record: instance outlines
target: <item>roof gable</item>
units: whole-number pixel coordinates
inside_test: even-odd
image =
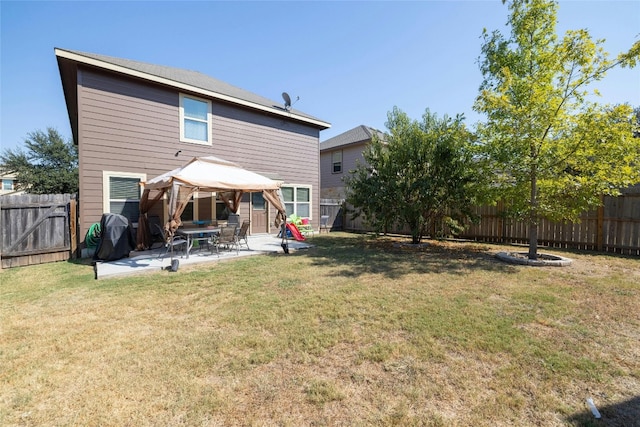
[[[354,128],[320,143],[320,151],[324,151],[326,150],[353,144],[369,142],[372,138],[374,134],[384,140],[384,133],[376,129],[363,125],[361,125]]]
[[[109,56],[56,48],[55,53],[57,57],[96,67],[131,76],[148,80],[179,89],[186,90],[210,97],[237,104],[274,114],[280,115],[312,125],[321,129],[330,128],[330,123],[321,120],[297,110],[287,110],[276,102],[261,96],[237,87],[199,72]]]

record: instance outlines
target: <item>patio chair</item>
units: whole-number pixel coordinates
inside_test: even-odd
[[[237,254],[239,254],[239,250],[238,239],[236,232],[237,226],[231,224],[231,226],[220,227],[220,232],[217,237],[217,239],[213,242],[216,248],[216,251],[219,256],[219,249],[223,246],[230,250],[234,246],[235,246]]]
[[[322,215],[321,218],[319,233],[321,233],[323,229],[327,231],[328,232],[330,232],[330,228],[331,228],[328,223],[329,221],[329,216],[327,215]]]
[[[163,243],[165,242],[164,232],[160,224],[159,216],[153,215],[154,216],[149,216],[148,220],[148,224],[150,229],[150,233],[152,244],[160,242]]]
[[[162,258],[173,249],[173,253],[177,249],[178,249],[185,253],[188,250],[187,245],[187,240],[179,236],[174,235],[171,241],[167,241],[167,237],[163,228],[158,224],[153,224],[155,229],[163,236],[165,242],[164,244],[165,250],[162,252],[160,252],[157,258]]]
[[[250,221],[248,220],[244,220],[241,227],[237,230],[237,236],[238,246],[242,246],[243,245],[247,247],[247,250],[250,250],[248,243],[248,235],[247,237],[249,227],[250,225]]]

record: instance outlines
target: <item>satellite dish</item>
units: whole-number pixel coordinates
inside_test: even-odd
[[[282,96],[285,102],[285,109],[289,109],[291,106],[291,99],[288,93],[284,92],[283,91]]]

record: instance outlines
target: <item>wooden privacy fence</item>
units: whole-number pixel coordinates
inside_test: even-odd
[[[5,196],[0,197],[0,225],[1,229],[0,254],[2,268],[13,267],[65,260],[74,257],[77,247],[76,229],[77,223],[77,206],[75,195],[66,194],[56,195],[36,195],[25,194],[21,195]]]
[[[615,198],[605,197],[605,205],[596,211],[583,213],[579,222],[554,222],[541,219],[538,230],[538,243],[543,246],[601,251],[635,255],[640,255],[640,194],[638,195],[627,195]],[[517,221],[503,216],[500,205],[478,208],[477,212],[481,218],[479,224],[472,225],[458,237],[482,241],[506,243],[528,243],[529,239],[528,225],[523,221]]]
[[[603,197],[603,206],[596,211],[583,213],[578,223],[541,220],[538,231],[538,243],[543,246],[591,250],[634,255],[640,255],[640,185],[625,191],[620,197]],[[478,207],[475,212],[480,216],[480,223],[472,225],[457,237],[480,241],[502,243],[528,243],[529,234],[528,225],[523,221],[516,221],[503,215],[502,205]],[[369,231],[362,218],[352,219],[347,215],[344,229],[356,231]],[[388,233],[410,234],[408,227],[395,225]]]

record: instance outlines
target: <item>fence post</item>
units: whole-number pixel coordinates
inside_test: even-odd
[[[503,210],[503,202],[504,201],[500,200],[497,202],[496,211],[498,219],[498,227],[499,233],[498,240],[500,243],[504,243],[505,239],[505,225],[504,216],[502,212]]]
[[[78,238],[77,221],[77,202],[75,198],[72,198],[69,202],[69,226],[70,246],[70,250],[71,258],[75,259],[79,257],[77,251],[79,246],[77,236]]]
[[[597,211],[597,227],[596,246],[598,251],[603,251],[604,229],[603,231],[604,223],[604,196],[600,195],[600,204]]]

